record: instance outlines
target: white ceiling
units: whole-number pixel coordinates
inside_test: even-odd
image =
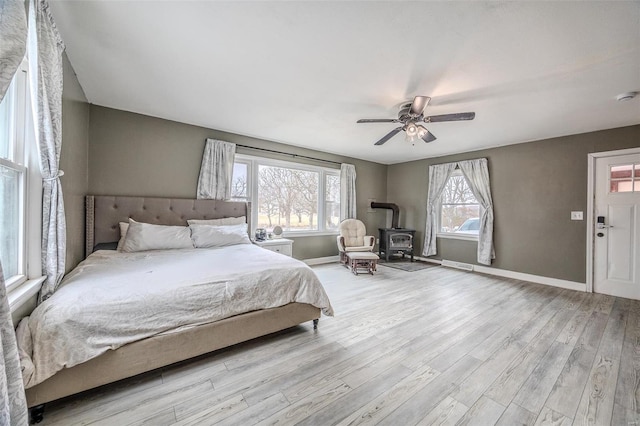
[[[387,164],[640,123],[640,96],[630,102],[616,102],[616,94],[640,90],[640,1],[549,2],[381,2],[111,1],[51,1],[51,9],[67,47],[67,52],[90,103]],[[416,95],[432,96],[426,115],[476,111],[475,121],[428,124],[427,128],[439,138],[433,143],[408,144],[401,133],[379,148],[372,145],[397,124],[355,124],[358,118],[396,118],[398,105]]]

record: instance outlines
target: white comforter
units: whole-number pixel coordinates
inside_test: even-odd
[[[83,363],[111,349],[161,333],[174,331],[184,327],[208,323],[246,312],[281,306],[294,302],[306,303],[321,308],[325,315],[334,315],[329,300],[315,273],[302,262],[252,245],[237,245],[215,249],[190,249],[124,253],[112,251],[99,251],[91,255],[66,276],[58,290],[20,323],[17,332],[25,387],[31,387],[47,379],[61,369]]]

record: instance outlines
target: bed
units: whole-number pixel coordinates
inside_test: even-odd
[[[100,317],[100,306],[89,301],[86,286],[87,281],[101,289],[111,306],[121,307],[130,301],[116,296],[124,288],[146,280],[153,284],[133,289],[139,300],[153,301],[162,288],[172,290],[172,295],[185,293],[184,288],[201,292],[189,298],[189,303],[203,298],[203,289],[227,298],[224,304],[212,299],[206,310],[197,307],[185,323],[182,313],[161,316],[157,307],[136,312],[141,331],[127,332],[127,321],[122,321],[122,335],[108,336],[112,340],[88,338],[88,331],[100,328],[103,333],[109,327],[92,324],[73,332],[80,337],[64,349],[46,341],[50,334],[65,334],[54,329],[42,331],[47,339],[37,339],[39,327],[26,320],[24,327],[18,327],[21,350],[34,358],[23,362],[23,372],[28,378],[26,393],[33,421],[41,421],[45,403],[258,337],[313,320],[314,329],[322,312],[332,315],[331,305],[314,273],[303,263],[250,244],[220,249],[186,249],[175,252],[167,251],[128,253],[100,249],[116,244],[120,236],[119,224],[131,218],[139,222],[168,225],[187,225],[187,219],[214,219],[243,216],[250,219],[249,205],[245,203],[209,200],[109,196],[86,196],[86,253],[91,255],[68,275],[45,308],[31,315],[37,319],[55,308],[65,300],[85,300],[81,305],[87,305],[91,313],[73,312],[78,324],[90,323],[93,317]],[[249,302],[228,303],[250,292],[257,292],[265,302],[264,308]],[[72,357],[57,359],[34,349],[34,344],[47,346],[49,354],[69,352]],[[56,367],[39,367],[45,372],[38,376],[29,362],[45,359]],[[165,269],[173,261],[188,277],[183,280],[183,273]],[[151,329],[148,324],[159,322],[162,328]],[[207,263],[221,266],[206,269]],[[179,311],[181,303],[173,303]]]

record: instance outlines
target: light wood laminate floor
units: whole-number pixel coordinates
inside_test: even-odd
[[[336,312],[335,318],[322,318],[316,333],[310,323],[83,394],[46,406],[44,425],[243,425],[262,424],[345,425],[366,424],[399,425],[461,424],[492,425],[640,425],[640,302],[568,290],[437,267],[411,273],[379,265],[377,274],[355,276],[340,265],[325,265],[314,268],[325,286]]]

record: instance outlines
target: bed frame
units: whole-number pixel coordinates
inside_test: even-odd
[[[33,423],[43,420],[44,403],[133,376],[294,326],[312,320],[315,330],[321,312],[319,308],[304,303],[292,303],[281,307],[250,312],[174,333],[159,335],[128,344],[81,364],[62,370],[43,382],[26,390],[27,401]],[[127,222],[129,218],[142,222],[169,225],[187,225],[187,219],[210,219],[245,216],[250,220],[250,204],[230,201],[113,196],[86,196],[86,255],[92,253],[97,244],[118,242],[119,236],[119,221]]]

